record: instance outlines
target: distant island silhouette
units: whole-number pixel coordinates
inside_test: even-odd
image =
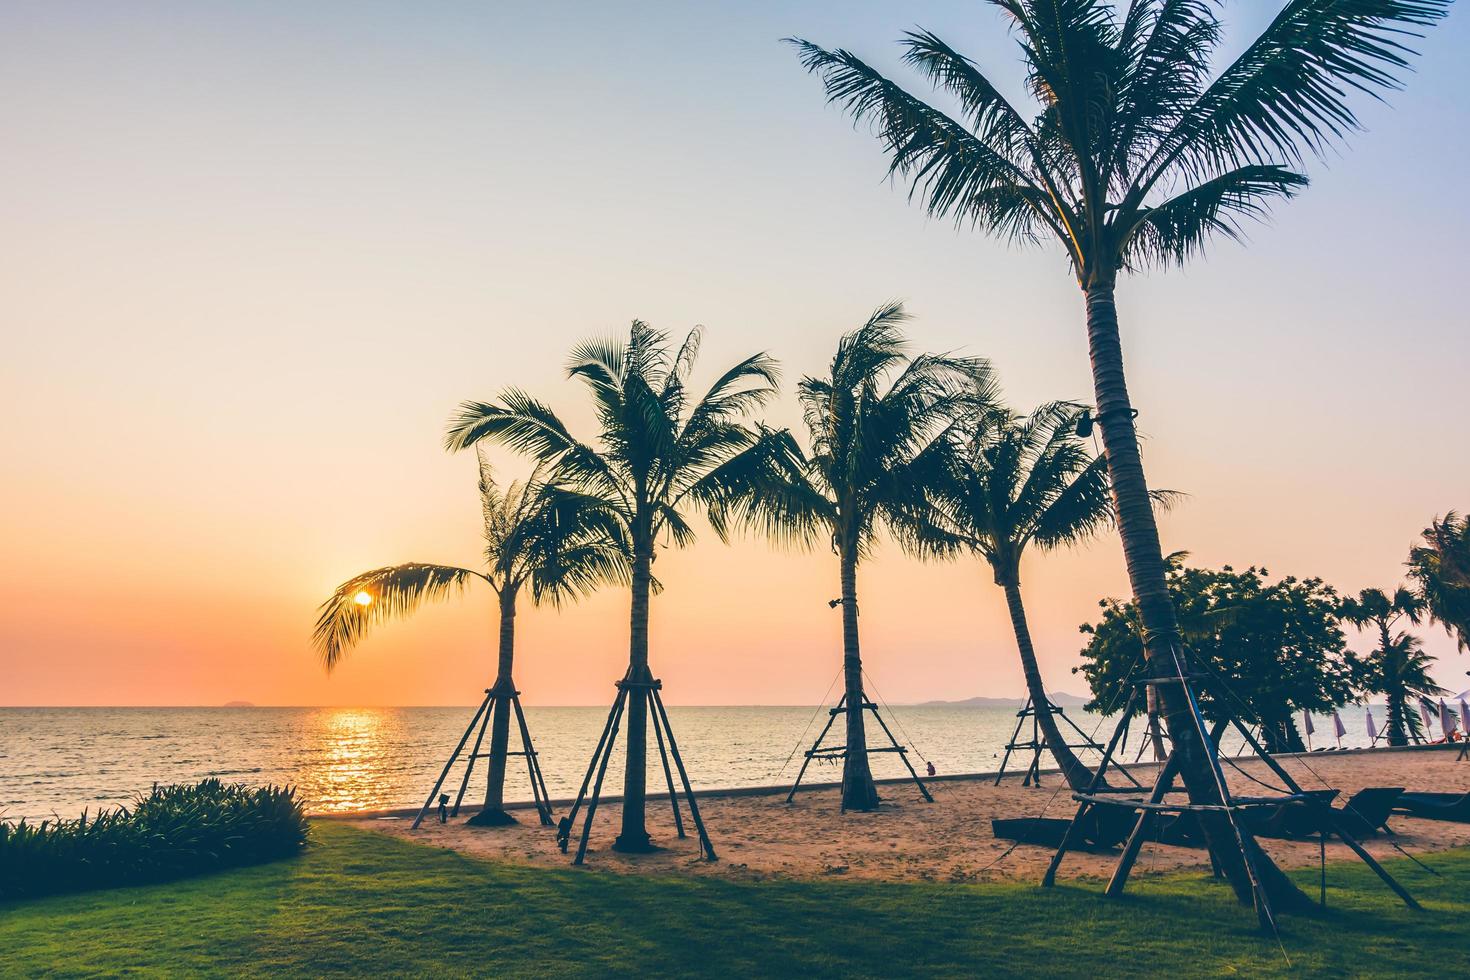
[[[256,706],[255,704],[249,701],[241,700],[235,700],[224,703],[223,707],[228,708],[252,708]]]
[[[1022,707],[1026,701],[1025,697],[1001,698],[977,696],[959,700],[935,700],[920,702],[915,705],[919,707],[935,707],[948,706],[971,707]],[[1082,707],[1090,699],[1062,692],[1049,692],[1048,697],[1054,705],[1065,707]]]

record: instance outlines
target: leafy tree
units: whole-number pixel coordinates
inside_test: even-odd
[[[1396,625],[1403,621],[1418,625],[1425,611],[1423,599],[1400,585],[1391,595],[1377,588],[1363,589],[1357,597],[1344,598],[1340,608],[1341,618],[1363,630],[1376,632],[1378,644],[1374,651],[1357,662],[1358,685],[1365,694],[1384,694],[1388,707],[1387,735],[1390,746],[1399,746],[1422,740],[1422,725],[1409,704],[1413,696],[1445,693],[1426,673],[1432,660],[1420,650],[1421,641],[1404,631],[1395,632]]]
[[[1448,633],[1455,637],[1460,651],[1470,649],[1470,521],[1451,511],[1442,519],[1435,519],[1423,533],[1423,543],[1412,548],[1408,559],[1409,575],[1416,584],[1419,596],[1432,620],[1441,624]]]
[[[1251,567],[1240,573],[1228,565],[1218,570],[1186,567],[1177,559],[1170,563],[1167,582],[1185,640],[1194,658],[1214,669],[1230,693],[1217,696],[1213,685],[1201,684],[1196,688],[1202,711],[1212,721],[1233,715],[1258,726],[1268,752],[1301,751],[1305,748],[1294,715],[1298,711],[1326,712],[1351,700],[1353,669],[1338,620],[1339,597],[1319,578],[1286,577],[1272,583],[1267,569]],[[1103,620],[1080,628],[1089,638],[1080,668],[1094,692],[1089,711],[1124,704],[1127,683],[1135,680],[1142,651],[1136,605],[1103,600]]]
[[[809,453],[804,453],[787,434],[781,454],[768,457],[761,476],[748,481],[749,494],[728,496],[711,513],[719,529],[731,521],[751,525],[780,540],[806,545],[825,537],[838,559],[843,631],[846,741],[842,783],[843,807],[871,811],[879,802],[869,765],[864,720],[864,692],[858,625],[857,569],[872,552],[882,526],[907,549],[923,554],[954,544],[935,523],[930,499],[949,477],[950,438],[961,420],[991,404],[994,388],[988,365],[980,360],[929,354],[909,356],[899,327],[908,317],[898,302],[878,308],[862,327],[842,337],[826,377],[804,377],[797,388],[809,434]]]
[[[699,351],[700,330],[690,332],[680,347],[670,350],[667,336],[642,321],[633,321],[626,343],[614,339],[585,341],[573,348],[568,371],[585,385],[592,399],[600,435],[595,445],[576,438],[553,410],[520,390],[508,389],[494,402],[465,402],[450,425],[445,445],[456,451],[486,440],[502,443],[550,466],[557,480],[593,498],[619,522],[630,565],[631,604],[628,669],[623,681],[641,685],[654,681],[648,662],[649,599],[655,584],[651,569],[659,546],[684,547],[695,538],[685,513],[736,492],[748,469],[763,458],[775,436],[745,423],[744,418],[775,395],[778,374],[775,362],[762,352],[729,367],[700,398],[692,397],[689,379]],[[626,852],[644,852],[652,847],[645,825],[647,726],[647,700],[630,696],[627,711],[627,747],[621,827],[614,848]]]
[[[942,506],[961,540],[990,565],[996,583],[1004,590],[1028,691],[1047,746],[1074,790],[1086,789],[1093,773],[1071,752],[1051,710],[1034,650],[1020,588],[1020,560],[1029,544],[1043,550],[1079,544],[1112,523],[1105,460],[1093,457],[1075,431],[1081,408],[1065,403],[1049,403],[1023,418],[1003,409],[984,414],[960,439],[953,478],[941,488]]]
[[[1215,236],[1238,237],[1241,225],[1306,187],[1303,157],[1331,152],[1358,124],[1349,99],[1394,88],[1412,53],[1405,43],[1444,16],[1451,0],[1291,0],[1236,59],[1215,73],[1211,64],[1223,34],[1217,6],[1207,0],[991,0],[1014,24],[1035,108],[1030,118],[1002,94],[978,64],[929,31],[907,33],[904,61],[934,86],[953,112],[924,101],[850,52],[792,38],[807,69],[822,77],[828,99],[875,129],[890,158],[889,174],[905,179],[929,212],[1023,245],[1048,240],[1061,244],[1083,294],[1096,404],[1130,581],[1147,639],[1146,654],[1155,673],[1176,673],[1181,655],[1179,625],[1169,600],[1163,556],[1142,463],[1124,369],[1114,291],[1121,272],[1185,263]],[[1242,848],[1256,855],[1266,893],[1296,906],[1307,900],[1246,837],[1242,846],[1226,817],[1206,813],[1201,822],[1210,850],[1243,903],[1255,895]],[[1212,767],[1183,693],[1163,685],[1159,696],[1192,801],[1220,803]]]
[[[1381,644],[1370,656],[1357,661],[1357,677],[1360,688],[1365,694],[1384,694],[1388,707],[1387,735],[1390,746],[1425,741],[1426,734],[1419,715],[1411,704],[1415,697],[1429,701],[1431,695],[1440,696],[1448,692],[1433,681],[1428,672],[1433,659],[1422,650],[1422,640],[1405,631],[1399,631],[1385,644]]]
[[[485,460],[481,456],[479,487],[482,506],[485,570],[411,562],[372,570],[344,581],[322,605],[312,640],[329,672],[373,627],[389,619],[408,617],[425,602],[447,598],[482,580],[497,594],[499,611],[499,660],[494,689],[507,692],[515,691],[513,676],[516,600],[525,589],[534,604],[558,603],[590,593],[601,583],[628,580],[621,526],[600,501],[546,479],[546,467],[538,468],[527,482],[513,482],[502,491]],[[492,722],[485,809],[474,819],[477,824],[509,824],[515,821],[503,808],[511,706],[508,698],[497,699]]]

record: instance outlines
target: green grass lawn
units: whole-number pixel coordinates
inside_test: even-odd
[[[1443,976],[1469,976],[1470,850],[1427,858],[1439,879],[1402,861],[1391,868],[1427,907],[1418,914],[1406,910],[1360,864],[1329,867],[1329,910],[1287,919],[1282,939],[1292,970],[1275,942],[1256,933],[1252,912],[1233,903],[1224,887],[1196,875],[1138,881],[1124,901],[1104,902],[1093,887],[1062,887],[1049,892],[1028,884],[973,885],[776,882],[749,883],[689,878],[645,878],[497,865],[321,821],[314,826],[315,845],[300,859],[175,883],[0,905],[0,975],[121,973],[342,973],[548,975],[1027,975],[1110,976],[1143,971],[1193,975],[1306,973],[1383,976],[1429,966]],[[1315,895],[1316,875],[1308,873],[1300,881]]]

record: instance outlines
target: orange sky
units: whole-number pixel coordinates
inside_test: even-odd
[[[146,14],[60,3],[0,11],[0,123],[9,138],[0,163],[0,308],[6,345],[0,363],[0,704],[450,704],[471,702],[490,672],[493,604],[484,593],[381,631],[328,679],[307,646],[316,605],[346,576],[393,561],[473,562],[478,542],[473,460],[438,448],[455,403],[519,383],[583,423],[578,392],[559,375],[569,345],[640,316],[675,332],[706,323],[705,372],[762,348],[784,362],[787,392],[769,420],[796,423],[790,381],[821,368],[837,337],[887,298],[908,299],[916,344],[991,356],[1015,404],[1090,394],[1079,296],[1056,252],[1020,252],[928,221],[880,179],[883,163],[871,139],[822,106],[817,86],[772,39],[795,31],[884,55],[910,16],[886,4],[660,8],[657,22],[616,12],[438,6],[412,19],[390,8],[232,9],[160,4]],[[1463,163],[1470,120],[1462,100],[1465,18],[1450,18],[1393,108],[1365,107],[1369,133],[1244,248],[1226,243],[1186,272],[1130,279],[1120,291],[1125,346],[1151,480],[1192,495],[1164,524],[1165,544],[1207,564],[1264,562],[1274,573],[1320,574],[1342,589],[1395,585],[1410,542],[1435,513],[1470,509],[1470,455],[1463,452],[1469,336],[1457,298],[1467,202],[1441,189]],[[706,533],[693,550],[661,556],[651,655],[674,703],[812,703],[839,665],[834,563],[828,554],[791,555],[752,541],[727,548]],[[999,593],[974,563],[922,567],[886,548],[861,573],[864,657],[888,700],[1019,694],[1023,687]],[[532,704],[605,703],[625,655],[626,599],[608,591],[573,609],[523,614],[518,681]],[[1080,552],[1030,558],[1023,583],[1048,684],[1076,692],[1077,625],[1125,588],[1120,551],[1109,539]],[[999,24],[957,3],[936,5],[924,22],[1005,69],[1015,61]],[[1423,630],[1447,686],[1463,689],[1467,662],[1437,630]],[[565,47],[532,53],[510,37],[554,29]],[[720,36],[696,55],[674,41]]]

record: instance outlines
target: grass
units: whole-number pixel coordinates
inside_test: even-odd
[[[1361,864],[1329,867],[1329,910],[1287,919],[1281,946],[1255,932],[1251,912],[1233,904],[1224,888],[1197,875],[1139,880],[1124,900],[1104,903],[1094,887],[1061,887],[1050,893],[1028,884],[971,885],[777,881],[752,883],[693,878],[647,878],[494,864],[321,821],[313,825],[315,844],[302,858],[185,881],[0,905],[0,974],[29,976],[130,972],[318,975],[348,973],[527,976],[690,975],[781,976],[1017,975],[1104,976],[1143,972],[1188,976],[1309,974],[1386,976],[1429,965],[1442,976],[1470,975],[1464,932],[1470,892],[1470,849],[1431,856],[1439,879],[1400,860],[1391,868],[1427,907],[1418,915],[1402,907]],[[1306,872],[1300,882],[1315,895],[1316,875]]]

